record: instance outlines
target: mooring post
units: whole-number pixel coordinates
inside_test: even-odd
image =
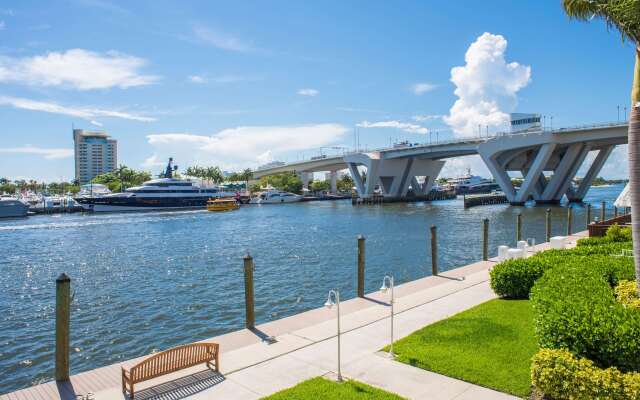
[[[600,219],[601,221],[605,221],[606,213],[606,202],[604,201],[601,202]]]
[[[613,209],[614,211],[614,217],[617,217],[618,215],[618,207],[614,205]]]
[[[56,280],[56,334],[55,365],[55,379],[58,381],[64,381],[69,379],[70,363],[70,317],[71,295],[71,279],[63,272]]]
[[[363,298],[364,296],[365,269],[365,238],[363,235],[359,235],[357,239],[357,246],[358,250],[357,259],[357,296]]]
[[[586,206],[586,223],[587,229],[591,221],[591,205],[589,202]]]
[[[433,277],[438,275],[437,256],[437,228],[434,224],[430,227],[431,237],[431,251],[432,269],[432,273]]]
[[[573,207],[569,206],[567,208],[567,236],[570,236],[572,233],[572,208]]]
[[[551,209],[547,207],[546,211],[545,228],[546,235],[545,236],[546,238],[546,242],[550,242],[551,234]]]
[[[522,214],[520,213],[519,212],[516,216],[516,243],[522,240]]]
[[[483,260],[488,260],[488,249],[489,243],[488,245],[489,227],[489,218],[484,218],[483,221]]]
[[[254,283],[253,281],[254,265],[252,256],[248,253],[243,257],[244,263],[244,274],[245,296],[245,315],[246,321],[245,325],[247,329],[253,329],[255,326],[254,299]]]

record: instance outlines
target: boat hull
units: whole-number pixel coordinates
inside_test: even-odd
[[[0,218],[15,218],[26,217],[29,209],[28,205],[20,202],[15,200],[15,202],[11,201],[10,204],[0,204]]]
[[[204,209],[206,209],[207,203],[210,197],[203,196],[188,198],[168,197],[164,198],[160,197],[153,197],[141,198],[131,197],[115,198],[111,197],[85,198],[80,198],[76,199],[86,211],[103,212],[140,211],[167,210]]]

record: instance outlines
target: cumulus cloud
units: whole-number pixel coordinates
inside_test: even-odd
[[[72,49],[65,52],[51,52],[44,55],[22,58],[0,57],[0,82],[13,82],[36,86],[57,86],[81,90],[106,89],[115,87],[124,88],[147,85],[155,82],[160,78],[150,75],[143,75],[138,72],[146,63],[145,59],[113,51],[98,53],[81,49]]]
[[[411,89],[414,94],[418,96],[431,91],[438,87],[437,86],[437,85],[431,83],[427,83],[426,82],[422,83],[415,83],[417,84],[412,85]]]
[[[0,105],[7,105],[15,108],[36,111],[65,115],[85,119],[89,121],[93,121],[97,118],[104,117],[116,118],[146,122],[156,121],[154,118],[126,112],[92,108],[79,108],[62,106],[58,104],[49,102],[44,102],[21,98],[6,96],[0,96]]]
[[[314,97],[315,96],[319,94],[319,91],[315,89],[307,88],[303,89],[298,90],[297,94],[304,96]]]
[[[59,148],[43,148],[31,146],[27,146],[10,148],[0,148],[0,153],[30,154],[40,155],[47,159],[58,159],[72,157],[74,152],[73,149]]]
[[[205,165],[217,164],[226,169],[236,170],[248,167],[255,167],[289,152],[308,150],[336,143],[348,130],[344,125],[327,123],[323,124],[295,126],[248,126],[226,129],[212,135],[202,135],[187,133],[170,133],[152,134],[147,136],[148,143],[154,148],[153,155],[144,162],[149,166],[172,155],[182,165],[195,163]]]
[[[399,129],[406,132],[410,133],[419,134],[428,134],[428,129],[417,124],[407,123],[395,120],[390,120],[388,121],[373,122],[364,121],[355,125],[363,128],[390,128]]]
[[[218,48],[224,50],[244,53],[248,52],[252,52],[257,50],[254,46],[236,37],[217,31],[215,31],[203,25],[195,25],[193,28],[193,32],[196,38],[200,41]]]
[[[517,104],[517,92],[529,83],[532,69],[516,62],[506,63],[505,56],[508,41],[502,36],[489,33],[484,33],[475,40],[469,47],[465,55],[465,65],[452,68],[451,73],[451,80],[456,87],[454,92],[458,99],[451,108],[449,115],[444,117],[444,121],[453,128],[454,132],[460,136],[471,135],[478,131],[478,125],[485,126],[506,126],[509,121],[508,113],[513,112]]]

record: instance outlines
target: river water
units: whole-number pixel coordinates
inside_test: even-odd
[[[344,299],[355,297],[356,288],[356,236],[362,233],[366,238],[366,292],[377,290],[385,274],[393,274],[397,284],[430,275],[429,225],[438,226],[439,264],[442,271],[481,259],[481,219],[490,218],[490,251],[494,255],[499,244],[514,244],[516,214],[522,211],[524,237],[535,237],[538,243],[543,242],[545,207],[512,207],[500,205],[463,209],[462,199],[430,203],[392,204],[381,206],[352,206],[349,200],[280,205],[248,206],[231,213],[212,213],[205,211],[33,216],[26,219],[0,221],[0,394],[52,379],[54,362],[55,278],[64,271],[71,277],[76,296],[72,305],[71,364],[75,373],[243,328],[244,318],[242,257],[248,250],[255,259],[255,295],[257,324],[321,306],[329,289],[338,287]],[[593,187],[585,200],[594,204],[593,215],[599,215],[599,202],[605,200],[611,205],[624,186]],[[566,207],[552,207],[553,235],[566,232]],[[582,206],[574,206],[574,230],[585,230],[585,214]]]

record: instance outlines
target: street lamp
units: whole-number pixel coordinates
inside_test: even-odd
[[[335,305],[337,310],[337,338],[338,348],[337,365],[338,363],[337,374],[338,374],[337,379],[338,383],[343,381],[341,373],[341,353],[340,330],[340,297],[338,288],[330,291],[329,292],[327,300],[324,305],[330,309]]]
[[[392,358],[395,356],[393,351],[394,335],[394,301],[395,303],[394,294],[394,280],[393,276],[388,276],[388,275],[383,278],[383,282],[380,291],[385,294],[390,288],[391,293],[390,306],[391,314],[390,318],[391,332],[391,339],[389,356]]]

